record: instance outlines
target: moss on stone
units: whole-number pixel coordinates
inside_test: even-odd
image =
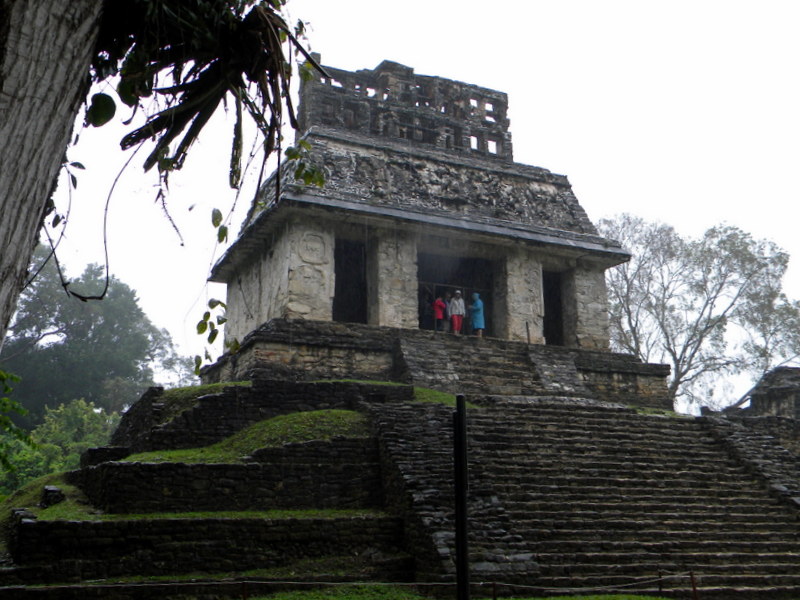
[[[329,410],[306,411],[277,416],[254,424],[218,443],[207,447],[173,450],[160,450],[135,454],[126,458],[125,462],[183,462],[188,464],[203,463],[238,463],[258,449],[270,447],[278,447],[288,443],[318,440],[329,440],[335,437],[346,437],[353,438],[370,436],[366,417],[356,411],[328,409]]]
[[[196,405],[197,399],[203,396],[222,392],[225,388],[233,386],[243,386],[248,387],[253,384],[249,381],[240,381],[236,382],[229,382],[208,384],[167,389],[162,394],[159,399],[163,406],[159,422],[164,423],[168,422],[186,410],[191,408]]]

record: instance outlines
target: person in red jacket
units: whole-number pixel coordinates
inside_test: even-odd
[[[445,322],[445,313],[447,306],[442,298],[441,293],[435,300],[432,305],[434,314],[435,324],[435,331],[443,331]]]

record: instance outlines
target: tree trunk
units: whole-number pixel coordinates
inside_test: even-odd
[[[102,2],[98,0],[0,0],[0,348],[24,282],[32,252],[37,242],[40,225],[65,155],[76,116],[87,90],[89,67],[98,29]]]

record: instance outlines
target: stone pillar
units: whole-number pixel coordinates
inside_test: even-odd
[[[413,234],[397,230],[378,230],[370,241],[367,252],[368,323],[374,325],[408,328],[419,328],[418,301],[417,247]]]
[[[505,330],[498,330],[499,336],[510,340],[527,342],[529,330],[531,343],[544,343],[543,332],[543,322],[542,271],[541,262],[535,254],[526,248],[514,248],[506,255],[504,272],[505,286]]]
[[[570,298],[574,314],[574,330],[571,325],[567,325],[567,332],[572,334],[567,339],[567,344],[581,348],[594,349],[609,349],[609,324],[607,291],[604,272],[599,266],[577,266],[568,278],[570,282],[568,286],[570,294],[565,294],[565,299]]]
[[[287,280],[286,297],[278,300],[281,315],[273,315],[291,319],[299,318],[328,321],[332,320],[332,304],[334,293],[334,247],[335,241],[333,232],[316,222],[308,220],[295,220],[291,227],[286,268]]]

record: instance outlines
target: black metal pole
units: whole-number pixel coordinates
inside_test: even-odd
[[[455,530],[456,564],[457,600],[469,600],[469,560],[467,534],[467,496],[468,486],[466,407],[464,395],[458,395],[456,399],[456,410],[453,414],[454,438],[454,473],[455,495]]]

